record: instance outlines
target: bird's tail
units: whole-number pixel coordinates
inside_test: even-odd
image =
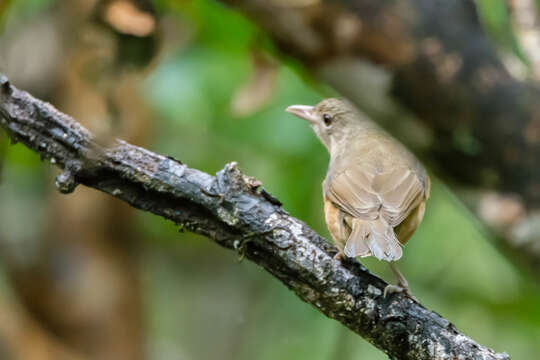
[[[402,249],[393,228],[380,216],[374,220],[353,219],[352,224],[352,230],[345,247],[344,252],[347,257],[364,257],[374,255],[378,260],[392,261],[396,261],[400,259],[402,255]]]

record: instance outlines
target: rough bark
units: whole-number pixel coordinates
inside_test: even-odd
[[[58,189],[65,193],[72,192],[79,183],[99,190],[125,201],[134,207],[166,218],[189,230],[206,236],[222,246],[236,251],[264,268],[280,280],[301,298],[329,317],[337,320],[372,343],[394,359],[510,359],[507,354],[494,352],[459,332],[449,321],[402,294],[394,294],[385,299],[382,294],[386,283],[370,273],[356,261],[341,262],[333,259],[337,249],[302,222],[284,211],[279,201],[266,192],[259,182],[242,174],[234,163],[228,165],[214,176],[188,167],[180,162],[118,140],[113,146],[106,148],[97,143],[92,134],[69,116],[17,89],[3,76],[0,81],[0,124],[14,140],[18,140],[64,170],[57,178]]]
[[[222,0],[245,13],[268,32],[283,53],[301,60],[313,74],[333,86],[376,120],[383,120],[397,138],[409,140],[420,132],[414,131],[404,134],[411,117],[404,109],[415,115],[429,130],[421,141],[427,144],[425,152],[431,164],[449,180],[472,187],[476,192],[472,198],[470,191],[462,197],[500,239],[502,247],[521,265],[526,264],[536,277],[540,277],[540,229],[538,224],[540,200],[540,88],[536,85],[515,79],[506,68],[481,28],[473,0],[338,0],[300,1]],[[360,74],[366,60],[372,64],[367,77]],[[379,92],[383,100],[372,95]]]

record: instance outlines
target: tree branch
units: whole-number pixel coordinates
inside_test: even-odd
[[[16,142],[18,140],[64,170],[57,178],[57,185],[61,192],[70,193],[78,183],[100,190],[124,201],[137,208],[164,217],[196,233],[206,236],[222,246],[239,252],[274,275],[301,298],[329,317],[337,320],[372,343],[394,359],[510,359],[506,353],[498,354],[460,333],[450,322],[402,294],[394,294],[387,298],[381,296],[386,283],[370,273],[355,260],[342,262],[333,259],[336,249],[302,222],[288,214],[277,200],[265,191],[259,182],[242,174],[233,162],[213,176],[186,166],[178,161],[120,141],[106,148],[99,144],[92,134],[71,118],[47,104],[12,86],[3,76],[0,80],[0,124]]]

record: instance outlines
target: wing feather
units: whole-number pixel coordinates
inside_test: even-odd
[[[336,206],[347,214],[356,218],[367,220],[373,220],[381,216],[393,227],[399,225],[420,202],[424,200],[426,196],[424,186],[416,172],[404,166],[387,171],[365,164],[359,163],[339,173],[329,177],[325,182],[325,194]]]

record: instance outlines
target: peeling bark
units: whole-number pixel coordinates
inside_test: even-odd
[[[69,116],[17,89],[4,77],[0,77],[0,124],[16,142],[18,140],[64,170],[57,180],[60,191],[68,193],[80,184],[92,187],[125,201],[132,206],[166,218],[191,231],[206,236],[222,246],[239,252],[271,273],[304,300],[329,317],[335,319],[382,350],[392,359],[468,359],[505,360],[510,358],[507,354],[494,352],[459,332],[449,321],[402,294],[393,294],[385,299],[382,294],[386,283],[369,272],[355,260],[341,262],[333,259],[337,249],[302,222],[284,211],[279,201],[266,192],[259,182],[242,174],[233,162],[213,176],[188,167],[180,162],[118,140],[114,146],[105,148],[98,144],[93,135]]]

